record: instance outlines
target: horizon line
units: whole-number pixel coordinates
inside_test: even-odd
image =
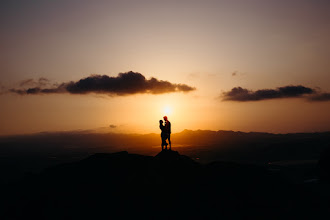
[[[107,134],[128,135],[158,135],[158,133],[151,132],[147,133],[143,133],[131,132],[130,133],[120,132],[111,131],[107,132],[98,132],[97,129],[101,129],[102,128],[99,128],[95,129],[78,129],[74,130],[52,131],[43,131],[30,133],[26,133],[12,134],[4,135],[0,134],[0,138],[14,137],[23,136],[32,136],[46,134],[98,134]],[[171,134],[173,135],[182,133],[186,131],[191,132],[224,132],[243,133],[247,133],[245,134],[253,133],[266,134],[279,135],[300,134],[309,134],[326,133],[330,133],[330,130],[321,131],[299,132],[289,132],[285,133],[277,132],[277,133],[258,131],[251,131],[229,130],[219,130],[199,129],[195,130],[187,129],[183,129],[185,130]]]

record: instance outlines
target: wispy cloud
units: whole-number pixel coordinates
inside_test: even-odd
[[[130,71],[126,73],[119,73],[117,77],[112,77],[105,75],[93,75],[79,80],[75,82],[74,81],[51,85],[49,81],[45,78],[41,78],[36,81],[32,79],[28,79],[21,82],[19,88],[13,88],[8,91],[21,95],[46,94],[62,93],[79,94],[87,94],[92,93],[114,95],[129,95],[141,93],[158,94],[177,92],[189,92],[197,89],[185,84],[175,84],[167,81],[159,80],[153,77],[149,80],[139,73]]]
[[[309,97],[308,98],[309,101],[320,101],[318,102],[326,101],[330,101],[330,93],[318,93]]]
[[[30,86],[31,87],[47,86],[51,83],[50,82],[47,78],[42,77],[37,80],[32,79],[28,79],[22,80],[19,84],[20,87]]]

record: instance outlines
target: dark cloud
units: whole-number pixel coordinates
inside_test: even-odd
[[[75,94],[86,94],[91,93],[115,95],[130,95],[140,93],[145,93],[158,94],[176,92],[189,92],[195,90],[195,88],[184,84],[175,84],[154,78],[147,80],[142,74],[130,71],[126,73],[121,73],[116,77],[110,77],[106,75],[94,75],[87,77],[75,82],[71,81],[71,82],[64,83],[48,88],[44,87],[50,85],[48,80],[44,78],[40,78],[38,81],[28,80],[21,82],[21,87],[34,83],[37,86],[30,88],[25,88],[11,89],[10,92],[16,93],[21,95],[34,94],[68,93]]]
[[[117,126],[112,124],[108,126],[111,128],[117,128]]]
[[[242,102],[247,101],[257,101],[271,99],[285,98],[302,97],[300,96],[316,93],[313,89],[299,85],[297,86],[291,86],[279,87],[276,89],[263,89],[261,90],[253,91],[239,87],[234,87],[231,91],[225,92],[222,95],[222,100],[227,101],[238,101]]]
[[[232,76],[236,76],[237,75],[237,71],[234,71],[232,74]]]
[[[309,97],[308,98],[309,101],[330,101],[330,93],[319,93],[314,95],[313,95]]]

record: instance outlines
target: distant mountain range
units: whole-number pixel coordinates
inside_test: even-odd
[[[0,183],[5,182],[25,176],[28,173],[34,173],[39,172],[48,167],[66,162],[71,162],[80,160],[96,153],[109,153],[121,151],[127,151],[131,153],[153,156],[157,154],[161,149],[160,145],[161,141],[160,134],[129,134],[107,133],[94,133],[83,131],[73,131],[71,132],[47,132],[30,135],[21,135],[4,137],[0,137]],[[314,167],[323,152],[330,147],[330,132],[316,133],[278,134],[251,132],[250,133],[230,131],[189,130],[185,130],[171,135],[173,149],[187,156],[200,163],[209,163],[213,161],[230,161],[242,163],[250,163],[262,165],[269,164],[295,164],[299,163],[310,164],[310,170]],[[304,171],[301,178],[305,178],[306,172]]]
[[[236,157],[235,159],[244,159],[242,156],[248,152],[250,161],[253,155],[253,161],[265,163],[265,162],[288,159],[318,159],[321,151],[330,146],[330,132],[314,133],[278,134],[251,132],[250,133],[230,131],[189,130],[185,130],[171,135],[173,147],[183,153],[194,158],[198,157],[201,161],[209,162],[216,159],[216,155],[222,157],[234,153],[241,153],[240,158]],[[77,154],[82,153],[90,154],[100,152],[114,152],[124,150],[136,153],[141,153],[145,155],[154,155],[159,151],[161,141],[160,134],[129,134],[107,133],[71,132],[56,132],[54,133],[41,133],[30,135],[9,136],[0,138],[0,152],[2,156],[8,156],[20,154],[24,155],[39,155],[47,154],[55,157],[61,155],[71,153]],[[262,153],[262,158],[256,155]],[[212,152],[212,155],[208,155],[207,152]]]

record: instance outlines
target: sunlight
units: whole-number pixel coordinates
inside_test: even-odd
[[[171,115],[172,111],[171,107],[169,106],[165,106],[163,109],[163,114],[167,116]]]

